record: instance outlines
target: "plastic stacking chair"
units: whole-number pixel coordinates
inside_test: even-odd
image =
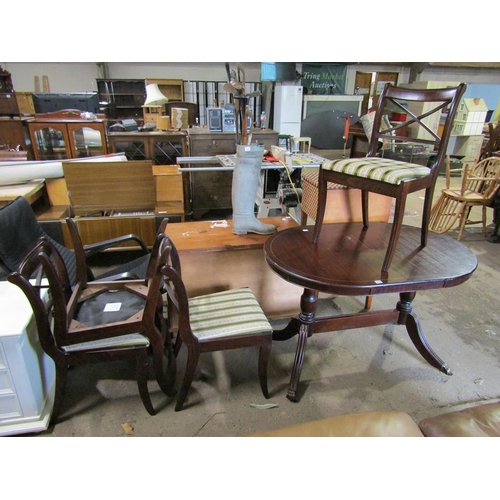
[[[325,210],[327,194],[327,183],[331,182],[362,190],[362,204],[363,224],[366,229],[369,225],[368,203],[370,191],[395,198],[395,209],[390,236],[382,268],[383,273],[388,271],[395,252],[401,230],[407,197],[410,193],[425,190],[421,227],[421,245],[426,246],[430,213],[435,183],[445,157],[454,118],[461,98],[466,88],[465,84],[450,88],[426,90],[405,89],[387,83],[381,94],[375,114],[368,153],[365,158],[352,158],[326,161],[321,165],[319,179],[318,209],[312,241],[317,242],[321,232]],[[434,149],[434,159],[426,166],[399,159],[383,157],[385,149],[379,150],[379,141],[383,141],[393,149],[401,142],[408,141]],[[388,114],[387,109],[402,110],[407,117],[406,122],[398,122],[389,128],[381,127],[382,117]],[[426,124],[437,115],[437,123],[444,112],[445,119],[441,137]],[[411,139],[404,135],[400,129],[408,127]],[[418,108],[422,111],[411,111]],[[423,133],[417,132],[420,127]]]
[[[446,164],[446,186],[433,206],[431,212],[429,230],[441,234],[450,230],[458,222],[459,229],[457,239],[460,240],[466,225],[482,223],[482,232],[486,238],[486,220],[487,210],[500,187],[500,158],[492,156],[478,162],[470,168],[466,164],[463,169],[450,169],[449,158]],[[458,171],[463,172],[459,187],[455,189],[450,189],[450,173]],[[481,207],[482,216],[480,220],[473,220],[469,219],[472,207]]]

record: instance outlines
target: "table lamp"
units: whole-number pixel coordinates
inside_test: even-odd
[[[161,116],[164,106],[169,100],[165,95],[163,95],[158,86],[158,84],[148,84],[146,87],[146,100],[143,106],[144,114],[144,123],[157,123],[157,119]]]

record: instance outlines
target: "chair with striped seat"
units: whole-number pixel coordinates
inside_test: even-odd
[[[195,297],[189,298],[181,276],[180,260],[174,244],[170,241],[171,246],[169,262],[161,268],[161,272],[164,278],[164,285],[166,292],[168,325],[169,331],[176,331],[177,335],[174,353],[178,354],[182,345],[186,345],[188,354],[185,372],[174,411],[182,410],[192,383],[201,353],[255,346],[260,346],[258,366],[258,372],[261,389],[265,398],[269,398],[267,382],[267,370],[272,341],[272,328],[252,291],[248,288],[217,292]]]
[[[447,88],[418,90],[399,87],[387,83],[380,96],[374,118],[368,153],[365,158],[352,158],[333,160],[327,160],[321,165],[319,179],[318,206],[313,237],[315,243],[320,236],[325,211],[327,192],[327,183],[331,182],[362,190],[362,214],[364,227],[368,229],[368,195],[372,192],[395,198],[395,208],[390,236],[382,268],[382,273],[387,273],[394,255],[401,230],[407,197],[410,193],[425,190],[422,215],[421,234],[421,246],[426,246],[430,212],[436,179],[444,161],[451,131],[460,100],[466,88],[465,84]],[[433,149],[432,158],[425,166],[399,158],[392,151],[389,158],[385,148],[380,149],[380,143],[387,145],[391,148],[399,147],[407,141]],[[406,121],[393,124],[388,128],[381,126],[383,116],[392,111],[398,111],[407,116]],[[442,116],[444,119],[442,133],[436,133]],[[408,138],[403,130],[407,131]]]

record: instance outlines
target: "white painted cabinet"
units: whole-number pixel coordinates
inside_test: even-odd
[[[39,342],[31,307],[23,292],[16,286],[8,282],[0,282],[0,316],[2,320],[0,327],[0,436],[12,435],[44,431],[48,428],[53,401],[53,395],[55,380],[55,370],[53,361],[44,353]]]

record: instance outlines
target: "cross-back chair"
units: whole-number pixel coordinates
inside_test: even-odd
[[[56,372],[55,392],[51,423],[56,423],[62,407],[69,367],[77,364],[134,358],[136,366],[136,377],[142,402],[151,415],[156,414],[148,390],[148,357],[151,350],[156,379],[163,392],[171,398],[174,394],[175,360],[169,333],[162,321],[163,304],[160,287],[162,279],[159,273],[155,272],[153,277],[140,280],[120,280],[109,282],[78,282],[72,286],[67,268],[60,254],[48,239],[42,237],[20,265],[18,271],[10,274],[8,280],[19,287],[24,292],[32,307],[42,348],[54,360]],[[150,269],[156,269],[166,261],[166,238],[159,233],[152,252]],[[42,286],[48,286],[50,301],[44,301],[40,293]],[[168,355],[168,368],[164,369],[164,347]]]
[[[253,293],[249,288],[223,291],[190,298],[182,280],[180,259],[174,244],[170,239],[169,244],[171,248],[168,262],[161,268],[167,300],[168,329],[177,332],[174,352],[176,356],[184,344],[187,348],[188,354],[185,372],[174,411],[182,410],[194,378],[200,354],[210,352],[254,346],[259,346],[258,372],[261,389],[265,398],[269,398],[267,379],[267,370],[272,341],[272,328]]]
[[[432,208],[429,227],[431,231],[441,234],[447,232],[458,222],[459,229],[457,239],[460,240],[466,225],[482,223],[482,232],[486,238],[486,223],[487,209],[490,205],[500,186],[500,157],[491,156],[477,162],[471,167],[465,165],[463,169],[450,169],[449,157],[446,162],[446,184],[438,199]],[[450,177],[452,172],[461,172],[460,185],[456,188],[450,188]],[[481,207],[482,217],[479,221],[469,219],[472,207]]]
[[[390,236],[382,268],[382,274],[387,272],[393,259],[402,226],[407,196],[416,191],[425,190],[421,227],[421,245],[426,246],[432,198],[438,173],[444,161],[454,118],[461,98],[466,88],[465,83],[453,88],[414,90],[386,84],[380,96],[375,115],[370,140],[369,150],[365,158],[353,158],[324,161],[319,172],[318,208],[312,241],[317,242],[321,232],[325,210],[327,194],[327,183],[331,182],[362,190],[362,214],[364,227],[368,229],[369,223],[368,203],[370,191],[395,198],[395,208]],[[428,166],[383,157],[384,150],[379,151],[380,142],[392,147],[399,142],[407,142],[427,145],[434,148],[434,158]],[[407,118],[406,122],[399,122],[388,128],[381,126],[382,118],[390,108],[403,111]],[[434,132],[427,122],[434,113],[444,113],[445,119],[441,136]],[[412,106],[426,104],[422,111],[412,111]],[[404,135],[403,128],[413,130],[411,139]],[[423,134],[417,134],[416,128],[423,130]]]

